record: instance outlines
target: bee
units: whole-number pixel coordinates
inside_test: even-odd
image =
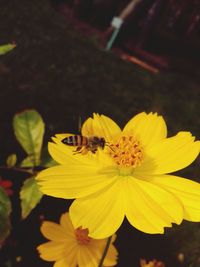
[[[90,150],[92,153],[96,153],[96,152],[99,147],[103,149],[105,148],[106,142],[104,138],[102,137],[93,136],[91,137],[87,137],[80,135],[76,135],[72,136],[69,136],[63,139],[62,138],[62,143],[63,143],[70,146],[77,146],[76,150],[73,152],[78,153],[87,154]]]

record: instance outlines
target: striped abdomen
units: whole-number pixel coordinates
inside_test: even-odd
[[[67,145],[72,146],[86,146],[88,143],[88,138],[80,135],[73,135],[75,136],[70,136],[63,139],[62,142]]]

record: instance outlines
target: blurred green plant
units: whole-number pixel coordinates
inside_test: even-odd
[[[8,167],[14,167],[15,166],[17,161],[17,157],[16,154],[12,154],[8,156],[6,163]]]
[[[13,123],[14,132],[17,139],[20,144],[27,154],[28,156],[21,162],[20,166],[23,167],[35,167],[40,165],[40,158],[43,139],[45,128],[44,122],[43,121],[39,113],[34,110],[28,110],[30,111],[25,111],[17,114],[14,116]]]
[[[21,205],[21,215],[22,219],[26,218],[36,206],[40,201],[43,195],[40,191],[36,182],[35,181],[35,177],[39,171],[47,167],[56,165],[55,161],[51,158],[46,147],[42,149],[44,133],[45,133],[45,125],[42,118],[38,112],[32,109],[30,110],[25,110],[22,112],[15,114],[13,121],[13,129],[17,140],[27,155],[18,165],[17,162],[17,155],[13,154],[9,155],[6,162],[7,166],[6,167],[7,169],[11,169],[18,172],[24,172],[28,174],[28,178],[25,179],[19,193],[20,197]],[[6,239],[10,232],[11,225],[10,220],[11,206],[11,202],[6,192],[2,186],[0,186],[0,241],[1,243]]]
[[[35,177],[33,177],[26,179],[24,182],[20,192],[21,205],[22,213],[22,219],[24,219],[29,215],[31,211],[40,201],[43,195],[40,191],[36,182],[35,181]]]
[[[5,191],[3,187],[0,187],[0,243],[2,243],[8,235],[9,235],[11,226],[10,221],[11,206],[11,202]]]
[[[0,45],[0,55],[3,55],[14,49],[16,46],[17,45],[13,43],[13,44]]]

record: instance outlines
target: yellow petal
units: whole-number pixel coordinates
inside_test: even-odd
[[[98,266],[98,261],[100,257],[98,251],[93,248],[85,246],[82,246],[80,250],[79,249],[78,262],[78,266],[81,267],[94,267]]]
[[[62,258],[64,249],[65,249],[65,244],[63,243],[57,243],[53,241],[50,241],[38,246],[37,249],[40,254],[40,256],[43,260],[48,261],[56,261]]]
[[[94,123],[92,122],[94,122],[93,118],[89,118],[83,123],[82,127],[81,132],[83,136],[89,137],[91,136],[95,136],[95,132],[94,129],[95,131],[94,127]]]
[[[62,165],[68,165],[82,163],[88,165],[88,164],[97,165],[101,164],[103,166],[107,165],[108,166],[113,165],[113,161],[112,160],[107,154],[108,153],[103,153],[106,151],[106,147],[104,150],[98,150],[95,154],[91,153],[84,154],[84,155],[80,154],[76,154],[74,153],[75,149],[74,147],[71,147],[64,144],[59,141],[64,138],[60,138],[60,135],[55,135],[57,136],[51,139],[53,139],[55,143],[49,142],[48,147],[49,152],[53,159]]]
[[[200,221],[200,184],[191,180],[190,180],[176,176],[168,175],[164,175],[160,176],[157,176],[153,177],[152,182],[160,186],[161,186],[173,194],[179,199],[182,204],[184,208],[184,219],[195,222]]]
[[[98,240],[101,242],[95,242],[95,246],[91,243],[90,245],[86,246],[82,246],[80,249],[78,259],[78,266],[81,267],[97,267],[101,259],[106,243],[107,240]],[[111,243],[106,256],[104,260],[103,266],[112,266],[116,265],[117,261],[116,260],[117,255],[117,251]]]
[[[145,158],[141,165],[135,170],[135,174],[136,173],[163,174],[173,172],[184,168],[190,164],[195,160],[199,153],[200,149],[200,142],[198,141],[194,142],[194,137],[188,132],[179,132],[176,136],[169,138],[165,139],[162,141],[146,149],[146,153]]]
[[[165,190],[161,187],[155,185],[147,181],[143,180],[136,179],[132,177],[128,177],[130,178],[126,178],[126,214],[127,218],[132,225],[136,228],[143,232],[152,234],[164,232],[164,227],[170,227],[172,222],[180,224],[183,218],[183,208],[181,204],[172,194]]]
[[[69,216],[69,213],[67,212],[63,214],[62,215],[60,219],[60,224],[64,231],[65,231],[69,234],[67,235],[71,235],[73,239],[74,238],[75,238],[74,232],[74,228],[71,222],[71,220]]]
[[[53,159],[60,164],[73,164],[77,162],[83,163],[94,162],[92,161],[94,157],[90,154],[84,155],[77,153],[75,154],[76,147],[70,146],[67,145],[61,142],[60,138],[54,137],[52,139],[54,142],[55,143],[49,142],[48,146],[48,150]]]
[[[67,244],[66,243],[66,248],[64,253],[63,254],[63,258],[65,261],[65,266],[68,267],[77,267],[78,257],[79,249],[79,247],[76,241],[73,245],[74,246],[71,246]]]
[[[39,256],[43,259],[47,261],[56,261],[54,265],[54,266],[73,267],[77,267],[77,262],[78,248],[77,243],[72,244],[74,245],[65,242],[63,245],[63,247],[60,246],[62,245],[58,242],[52,242],[54,247],[54,250],[61,248],[60,253],[60,255],[56,258],[52,255],[50,254],[55,252],[47,246],[45,245],[48,243],[43,244],[38,247],[38,251],[40,248],[40,253],[42,250],[42,254]]]
[[[75,228],[81,227],[89,229],[89,236],[98,239],[102,239],[112,235],[120,226],[124,218],[124,208],[123,189],[124,191],[123,183],[121,183],[121,179],[118,179],[113,185],[108,187],[103,190],[92,195],[90,197],[78,199],[74,201],[70,208],[70,217]]]
[[[67,265],[67,263],[65,259],[61,259],[63,260],[56,261],[54,265],[52,266],[55,267],[69,267],[71,266]]]
[[[69,263],[68,261],[68,257],[66,258],[64,258],[58,261],[56,261],[53,267],[77,267],[77,263],[76,259],[74,259],[72,260],[74,261]]]
[[[96,267],[100,261],[101,258],[104,250],[106,246],[107,240],[108,239],[91,239],[91,242],[86,246],[88,247],[83,246],[80,248],[79,255],[80,255],[79,262],[79,266],[88,267],[92,267],[92,266]],[[116,234],[112,238],[112,240],[105,258],[104,261],[103,266],[112,266],[116,265],[117,261],[117,255],[118,253],[114,246],[111,244],[114,242]]]
[[[67,166],[63,165],[52,167],[47,169],[40,172],[36,179],[40,187],[40,190],[45,194],[56,197],[67,199],[87,196],[88,195],[98,191],[111,184],[115,181],[116,170],[113,168],[107,170],[102,169],[102,171],[95,166],[91,165],[80,164],[76,164],[68,165]]]
[[[65,152],[62,148],[62,146],[60,146],[54,143],[50,142],[48,144],[48,150],[51,156],[54,160],[60,164],[72,164],[75,162],[73,161],[78,161],[77,156],[76,158],[74,154],[73,156],[73,152],[67,148],[67,146],[66,145]]]
[[[90,118],[85,121],[82,127],[82,135],[85,136],[92,136],[103,137],[108,142],[113,142],[113,141],[117,135],[118,136],[121,132],[121,130],[119,127],[113,120],[108,117],[103,115],[93,114],[93,118]]]
[[[126,125],[123,130],[123,134],[124,133],[135,136],[141,143],[143,146],[150,145],[154,144],[163,139],[166,138],[167,134],[167,128],[164,120],[162,116],[158,116],[157,113],[151,113],[147,114],[144,112],[142,112],[132,118]]]
[[[54,241],[61,242],[65,242],[69,239],[68,235],[65,231],[59,224],[52,222],[48,221],[44,221],[41,227],[41,231],[44,236],[48,239]]]
[[[105,260],[104,258],[103,266],[115,266],[117,263],[117,258],[118,254],[117,250],[114,246],[114,245],[111,244],[109,247],[107,254]]]

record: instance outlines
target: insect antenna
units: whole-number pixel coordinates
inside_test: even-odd
[[[105,142],[105,145],[109,147],[113,152],[115,152],[112,147],[109,143],[110,142]]]
[[[79,115],[78,122],[78,129],[79,133],[81,133],[82,123],[81,115],[80,117]]]

